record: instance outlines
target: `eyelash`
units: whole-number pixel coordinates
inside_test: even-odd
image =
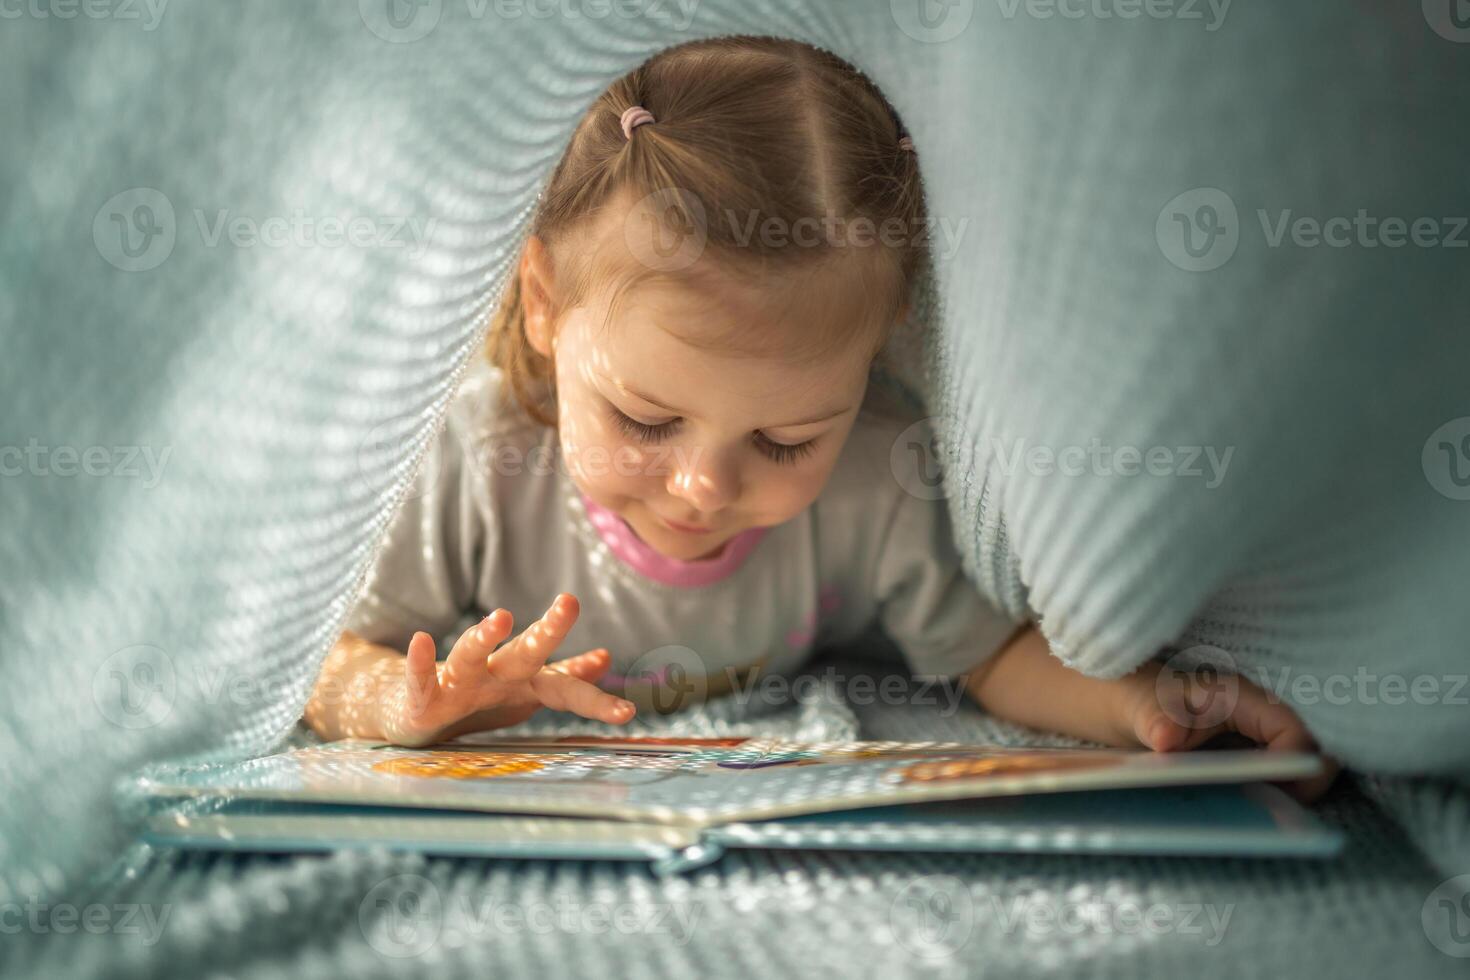
[[[653,426],[635,420],[613,406],[609,406],[609,417],[622,432],[644,443],[656,444],[672,434],[678,424],[677,420]],[[755,441],[761,452],[774,462],[781,465],[792,464],[810,455],[815,449],[815,439],[794,445],[778,444],[757,433]]]

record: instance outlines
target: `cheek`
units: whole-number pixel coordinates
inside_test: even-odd
[[[650,484],[660,487],[669,468],[665,452],[641,446],[616,427],[596,400],[572,394],[562,399],[559,406],[560,445],[568,473],[576,485],[603,506],[616,507],[619,498],[645,495]]]
[[[826,486],[836,461],[836,453],[818,459],[813,459],[791,467],[762,466],[762,471],[748,491],[757,503],[755,508],[771,523],[783,522],[795,516],[812,504]]]

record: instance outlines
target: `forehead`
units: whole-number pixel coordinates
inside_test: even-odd
[[[778,348],[765,354],[732,350],[727,345],[706,343],[710,335],[751,327],[751,317],[762,315],[759,303],[739,302],[729,297],[666,284],[640,283],[625,294],[610,315],[596,303],[579,311],[586,356],[581,361],[590,380],[615,390],[633,389],[692,417],[737,421],[752,427],[781,426],[856,404],[860,400],[871,360],[863,344],[829,345],[824,351],[796,359]]]
[[[842,354],[859,349],[870,359],[889,328],[899,271],[892,258],[875,243],[823,248],[795,246],[774,253],[729,243],[717,247],[714,231],[690,261],[681,261],[676,268],[659,267],[647,251],[650,215],[645,203],[617,194],[608,205],[580,225],[555,249],[559,274],[565,272],[568,301],[598,311],[608,331],[635,322],[652,322],[694,347],[739,356],[764,357],[813,362],[842,359]],[[637,317],[624,316],[637,306]]]
[[[867,273],[876,256],[868,249],[796,254],[782,259],[706,248],[691,265],[675,270],[649,268],[629,244],[630,235],[642,234],[641,213],[625,199],[617,199],[556,248],[558,273],[568,273],[570,308],[566,325],[575,319],[588,355],[581,364],[590,379],[635,388],[696,417],[707,404],[711,413],[759,415],[767,425],[779,425],[860,397],[882,330],[874,311],[883,308],[882,277]]]

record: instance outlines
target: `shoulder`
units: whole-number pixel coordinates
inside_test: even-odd
[[[434,469],[443,491],[467,495],[488,520],[494,520],[496,513],[528,494],[542,494],[545,481],[556,477],[554,460],[557,444],[555,430],[528,416],[506,391],[500,370],[479,362],[467,369],[449,403],[433,451],[438,455],[425,469]]]
[[[551,430],[526,414],[512,396],[500,370],[477,360],[468,367],[446,411],[444,432],[455,437],[462,446],[510,445],[533,444],[542,440]]]

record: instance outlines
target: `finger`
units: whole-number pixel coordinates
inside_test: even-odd
[[[1316,751],[1315,742],[1295,712],[1284,703],[1271,701],[1259,687],[1242,681],[1239,686],[1237,698],[1225,722],[1231,729],[1261,745],[1276,751]]]
[[[552,669],[546,669],[537,673],[530,681],[532,689],[544,705],[555,710],[571,711],[583,717],[615,724],[625,724],[637,713],[633,703],[617,697],[583,680]]]
[[[1224,725],[1204,726],[1195,723],[1185,724],[1180,719],[1191,717],[1181,709],[1169,711],[1161,707],[1155,710],[1141,712],[1134,718],[1134,734],[1144,747],[1160,752],[1188,751],[1198,747],[1225,730]]]
[[[576,621],[579,611],[579,601],[568,592],[558,595],[548,610],[537,622],[499,650],[490,661],[490,670],[499,680],[520,681],[528,680],[544,667],[547,658],[565,638]]]
[[[1317,753],[1320,747],[1295,711],[1285,703],[1273,701],[1256,685],[1241,683],[1239,698],[1228,722],[1234,730],[1272,751]],[[1323,757],[1321,774],[1305,779],[1277,784],[1301,802],[1310,802],[1322,796],[1335,780],[1340,767],[1334,759]]]
[[[610,653],[604,648],[599,648],[546,665],[546,669],[565,673],[586,681],[593,682],[605,675],[610,666]]]
[[[447,665],[462,677],[476,677],[484,672],[488,659],[497,646],[509,636],[513,625],[513,617],[506,609],[496,609],[479,623],[465,631],[459,638],[447,659]]]
[[[1134,732],[1137,739],[1143,746],[1154,751],[1162,752],[1179,751],[1184,749],[1192,733],[1191,729],[1179,723],[1161,711],[1157,713],[1148,713],[1138,716],[1135,720]]]
[[[1337,760],[1327,756],[1322,756],[1323,772],[1317,776],[1306,779],[1277,784],[1300,803],[1311,803],[1321,797],[1331,786],[1339,774],[1341,766]]]
[[[1145,747],[1160,752],[1192,750],[1225,730],[1223,725],[1209,723],[1191,703],[1186,685],[1160,683],[1153,685],[1152,696],[1136,709],[1133,716],[1134,737]]]
[[[410,715],[415,718],[423,714],[431,704],[438,691],[437,667],[434,641],[428,633],[416,632],[410,641],[405,659],[404,674]]]

